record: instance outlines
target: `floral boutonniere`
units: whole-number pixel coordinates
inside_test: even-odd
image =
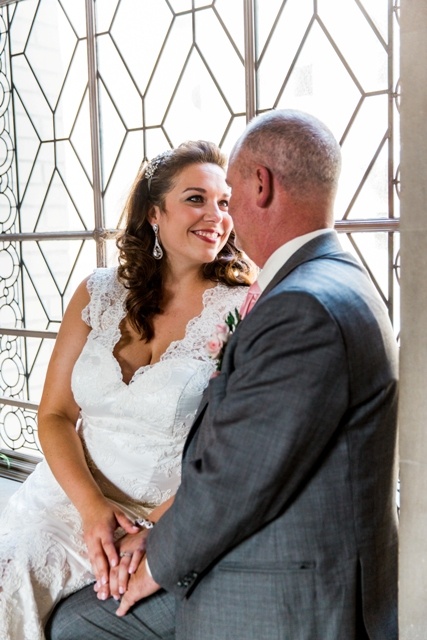
[[[217,323],[215,332],[207,343],[207,351],[210,357],[214,360],[216,360],[216,370],[218,373],[221,369],[223,357],[226,345],[229,340],[231,335],[236,329],[242,318],[237,308],[233,312],[229,312],[224,319],[224,323],[218,324]]]

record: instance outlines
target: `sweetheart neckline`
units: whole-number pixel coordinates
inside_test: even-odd
[[[207,294],[222,285],[218,282],[214,287],[210,287],[205,290],[202,295],[202,309],[200,313],[189,320],[186,325],[183,338],[172,341],[161,355],[158,361],[144,365],[142,365],[135,370],[129,380],[129,382],[124,382],[122,369],[118,360],[114,354],[114,349],[122,335],[118,327],[118,337],[116,342],[112,346],[111,355],[117,366],[120,380],[121,383],[128,387],[134,382],[136,377],[144,372],[145,369],[150,369],[164,361],[170,350],[185,340],[189,332],[190,327],[199,320],[205,311],[207,306]],[[121,319],[118,325],[120,326]]]

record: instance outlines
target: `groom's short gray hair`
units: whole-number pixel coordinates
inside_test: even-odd
[[[306,191],[336,191],[341,167],[341,150],[336,138],[325,124],[310,114],[297,110],[285,109],[266,112],[254,118],[248,125],[244,133],[238,142],[232,155],[236,152],[243,165],[255,161],[269,168],[284,188],[291,192],[302,194]]]

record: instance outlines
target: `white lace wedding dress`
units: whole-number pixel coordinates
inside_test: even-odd
[[[75,397],[81,409],[81,419],[78,429],[86,451],[90,468],[105,496],[118,503],[130,517],[149,515],[151,510],[175,493],[180,479],[180,461],[183,445],[203,391],[216,366],[206,353],[206,343],[227,312],[239,308],[247,291],[245,287],[230,288],[220,284],[205,292],[203,312],[188,323],[184,339],[171,344],[158,363],[144,366],[137,370],[129,384],[123,383],[120,366],[113,355],[113,349],[120,336],[119,325],[125,314],[124,305],[126,289],[116,280],[116,269],[96,269],[88,284],[91,300],[82,317],[93,328],[73,371],[72,386]],[[42,461],[9,501],[0,518],[0,640],[40,640],[44,638],[43,625],[58,600],[94,581],[86,553],[79,514],[55,480],[46,462]]]

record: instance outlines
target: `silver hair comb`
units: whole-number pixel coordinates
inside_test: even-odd
[[[163,163],[164,160],[172,155],[173,151],[172,150],[168,150],[161,153],[154,158],[146,165],[144,177],[147,179],[148,185],[148,191],[151,187],[151,180],[159,166]]]

